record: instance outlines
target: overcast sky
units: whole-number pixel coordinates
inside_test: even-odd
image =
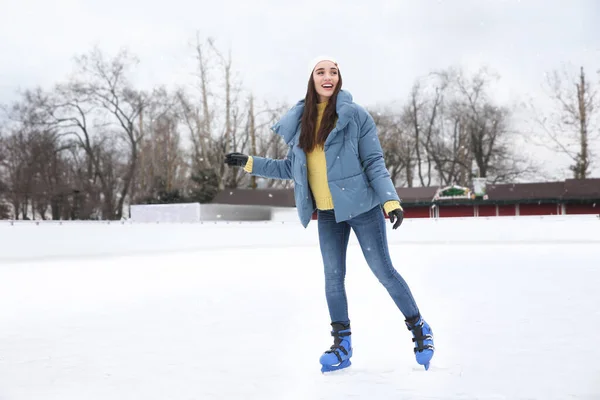
[[[94,44],[110,54],[125,46],[141,59],[137,80],[146,87],[156,84],[180,84],[189,81],[194,65],[192,44],[198,31],[203,37],[213,36],[222,50],[231,49],[236,69],[240,72],[244,85],[262,98],[292,103],[303,97],[307,78],[306,67],[310,58],[322,53],[334,55],[339,60],[346,88],[353,94],[355,101],[367,106],[404,100],[415,78],[437,68],[460,66],[473,70],[486,64],[500,74],[502,85],[495,94],[501,101],[516,100],[539,92],[544,73],[567,63],[576,67],[582,65],[592,73],[600,68],[600,0],[471,0],[394,0],[296,1],[272,0],[160,0],[50,0],[0,0],[0,103],[15,99],[15,90],[40,85],[47,87],[64,78],[72,68],[73,55],[88,52]]]

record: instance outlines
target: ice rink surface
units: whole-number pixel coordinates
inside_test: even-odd
[[[106,256],[0,261],[0,400],[69,400],[302,399],[515,399],[600,399],[600,221],[595,225],[587,224],[575,233],[579,240],[496,241],[473,242],[389,240],[393,262],[410,286],[422,313],[434,331],[436,350],[429,372],[414,362],[411,338],[401,314],[367,266],[353,235],[348,252],[347,288],[355,354],[350,369],[323,375],[320,371],[319,356],[332,344],[324,292],[321,256],[316,241],[305,239],[317,236],[316,223],[304,230],[296,224],[272,224],[256,230],[230,226],[219,248]],[[243,246],[253,232],[261,236],[263,245]],[[560,219],[548,229],[578,229],[574,224],[564,228]],[[305,238],[296,245],[294,235]],[[36,241],[27,244],[35,252]]]

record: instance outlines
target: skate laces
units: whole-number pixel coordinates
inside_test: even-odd
[[[348,350],[342,344],[343,338],[346,337],[351,336],[351,331],[335,331],[335,330],[330,333],[334,338],[334,343],[329,350],[325,351],[325,353],[331,353],[335,354],[339,361],[340,362],[344,361],[338,351],[341,351],[344,355],[348,356]]]
[[[412,343],[416,343],[414,350],[415,353],[420,352],[424,350],[429,349],[433,350],[435,348],[431,343],[433,337],[431,333],[424,334],[423,330],[424,324],[423,320],[420,317],[417,323],[410,325],[407,324],[407,328],[413,333]],[[429,339],[430,343],[423,343]]]

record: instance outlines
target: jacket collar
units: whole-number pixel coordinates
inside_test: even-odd
[[[287,145],[293,140],[295,136],[300,134],[299,128],[306,100],[302,99],[295,104],[278,122],[271,127],[274,132],[282,137]],[[334,137],[337,132],[345,127],[351,119],[353,114],[353,107],[352,109],[353,100],[352,95],[348,92],[344,90],[340,90],[337,97],[336,106],[336,111],[338,115],[338,120],[336,125],[328,137],[326,143],[330,141]]]

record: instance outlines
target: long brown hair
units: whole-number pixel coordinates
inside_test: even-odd
[[[314,79],[312,73],[309,79],[305,99],[305,105],[301,121],[301,132],[299,142],[299,146],[306,152],[310,152],[318,145],[323,145],[329,134],[333,129],[335,125],[337,116],[336,109],[337,96],[341,89],[342,85],[342,77],[338,68],[338,76],[339,80],[333,94],[329,99],[321,120],[319,131],[315,139],[315,128],[317,121],[318,111],[317,106],[319,97],[315,87]]]

